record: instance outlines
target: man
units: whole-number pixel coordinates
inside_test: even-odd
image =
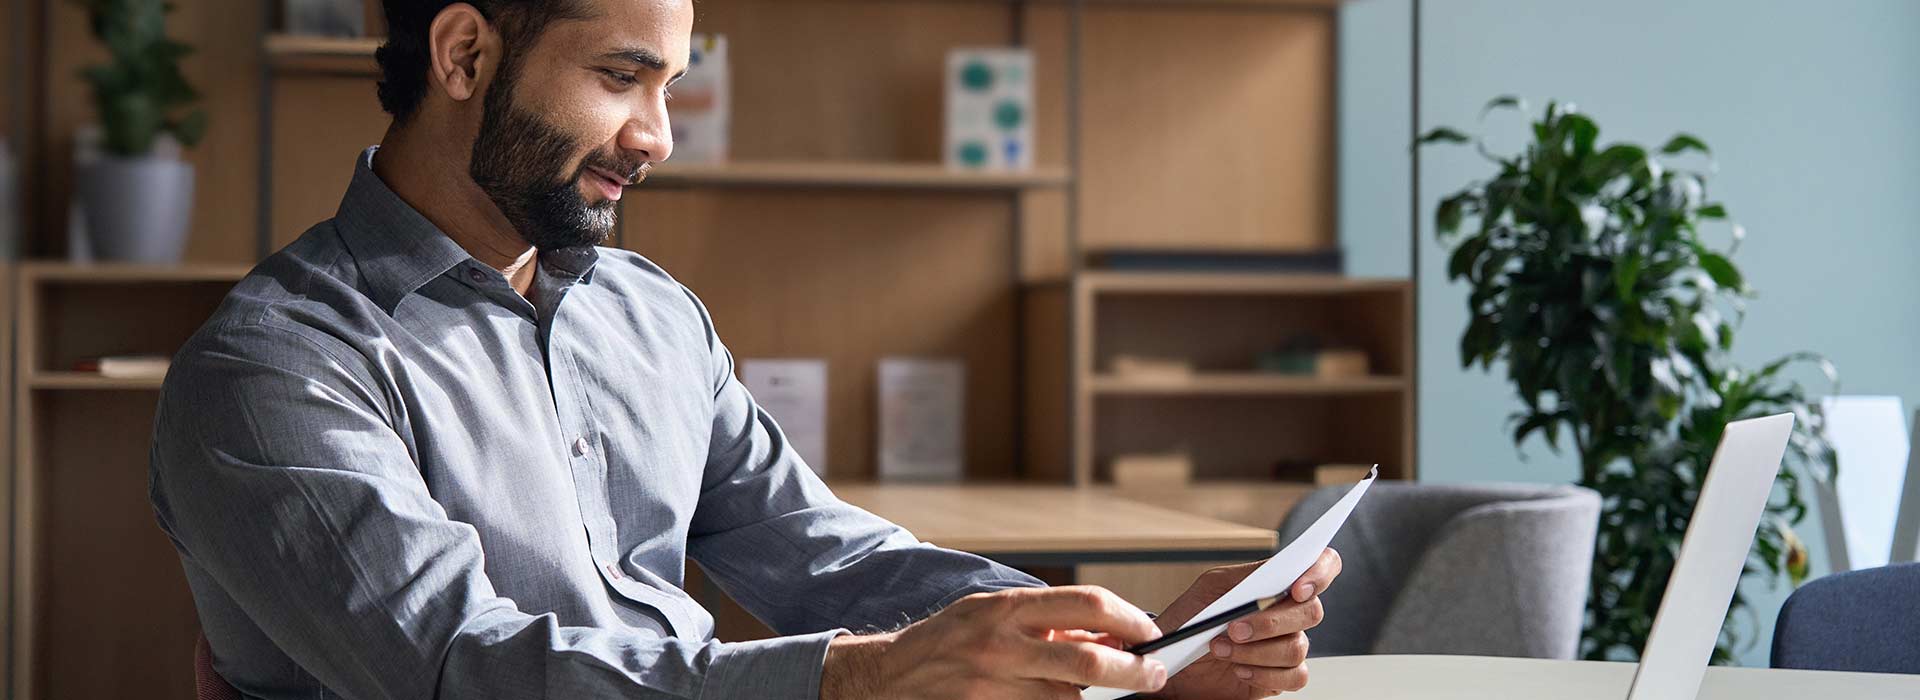
[[[610,231],[621,191],[671,154],[665,91],[687,66],[691,0],[386,0],[391,37],[379,54],[382,104],[395,118],[381,145],[362,154],[338,214],[258,266],[182,350],[163,388],[151,467],[151,496],[159,521],[177,547],[220,673],[246,695],[273,698],[1074,698],[1078,683],[1157,691],[1174,698],[1248,698],[1303,685],[1307,629],[1340,565],[1331,551],[1291,590],[1293,600],[1234,626],[1208,659],[1169,679],[1164,666],[1112,648],[1158,635],[1150,617],[1097,587],[1054,588],[981,558],[917,543],[906,531],[832,497],[734,378],[731,358],[697,299],[642,256],[597,246]],[[691,556],[738,601],[786,637],[738,644],[712,641],[712,618],[680,589]],[[1250,571],[1250,565],[1212,571],[1157,620],[1173,629]]]

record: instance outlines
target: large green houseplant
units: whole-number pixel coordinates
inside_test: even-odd
[[[1502,367],[1523,403],[1512,419],[1516,446],[1538,432],[1554,450],[1570,441],[1580,460],[1580,483],[1603,495],[1582,656],[1593,659],[1636,658],[1646,640],[1702,481],[1723,428],[1729,421],[1787,411],[1798,416],[1791,445],[1746,568],[1748,574],[1774,583],[1784,576],[1796,584],[1805,576],[1805,554],[1792,528],[1807,514],[1800,483],[1807,478],[1830,479],[1837,467],[1818,406],[1785,372],[1800,362],[1818,368],[1832,381],[1832,367],[1814,355],[1796,354],[1752,370],[1732,362],[1728,352],[1752,291],[1731,257],[1744,234],[1721,205],[1706,198],[1707,174],[1668,161],[1706,161],[1709,147],[1693,136],[1676,135],[1656,153],[1630,143],[1599,144],[1599,125],[1569,105],[1549,104],[1542,118],[1531,124],[1531,141],[1520,153],[1502,158],[1460,131],[1442,127],[1422,136],[1419,143],[1474,143],[1498,173],[1443,199],[1435,214],[1439,237],[1451,247],[1448,276],[1468,283],[1470,322],[1459,343],[1463,366]],[[1727,662],[1740,639],[1727,625],[1714,654],[1716,662]],[[1724,249],[1711,244],[1701,229],[1710,223],[1730,241]],[[1490,101],[1486,111],[1525,108],[1516,97]],[[1744,595],[1736,594],[1729,617],[1748,608]]]
[[[180,61],[192,52],[190,47],[165,36],[165,15],[173,8],[163,0],[72,0],[88,11],[92,33],[107,51],[108,61],[84,68],[80,76],[90,85],[101,128],[98,157],[81,165],[78,183],[94,253],[102,258],[157,263],[178,262],[184,249],[194,190],[194,168],[179,157],[179,148],[196,145],[207,130],[207,113],[192,106],[200,97],[181,72]]]

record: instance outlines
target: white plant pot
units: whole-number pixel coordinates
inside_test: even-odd
[[[78,188],[82,199],[93,255],[99,260],[164,264],[178,263],[183,257],[191,216],[195,174],[192,164],[173,158],[150,156],[130,158],[105,156],[80,168]]]

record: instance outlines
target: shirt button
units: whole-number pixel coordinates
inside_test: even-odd
[[[574,442],[572,446],[573,455],[577,457],[584,456],[587,452],[589,448],[587,440],[583,437],[578,437]]]
[[[471,280],[477,283],[485,281],[485,276],[483,272],[476,268],[469,268],[468,275]]]

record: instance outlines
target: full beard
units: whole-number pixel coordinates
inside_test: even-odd
[[[640,166],[600,153],[589,154],[580,166],[569,172],[553,173],[552,168],[570,161],[580,149],[576,141],[535,114],[520,109],[512,100],[512,80],[502,80],[485,95],[482,123],[471,154],[470,177],[484,191],[527,243],[542,251],[601,244],[609,236],[617,218],[617,201],[588,204],[578,185],[591,166],[621,174],[638,171]],[[511,76],[503,67],[502,78]]]

